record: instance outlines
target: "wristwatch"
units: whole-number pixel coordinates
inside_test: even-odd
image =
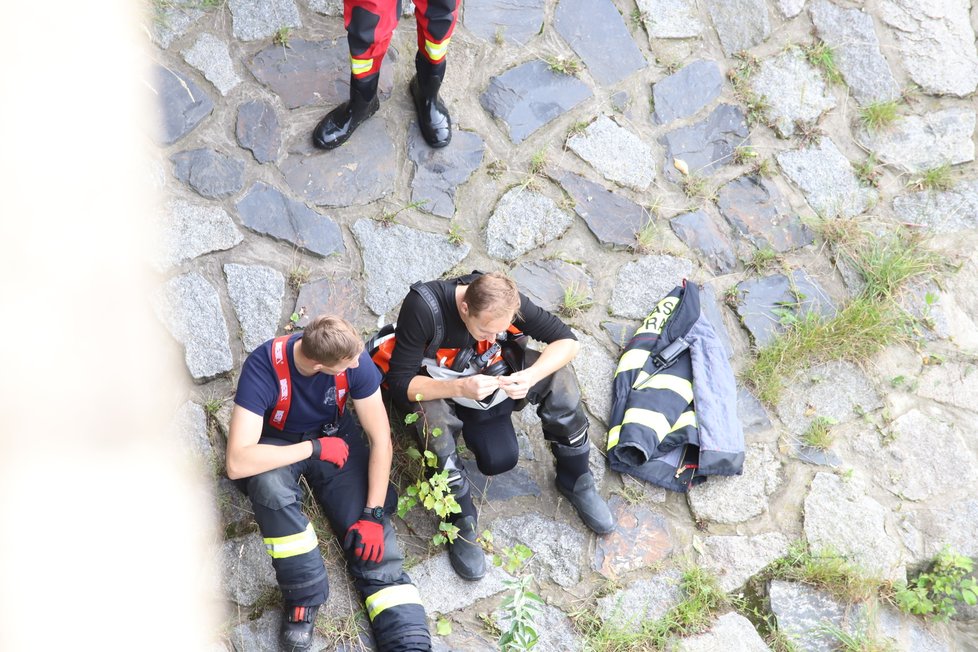
[[[378,522],[382,520],[384,515],[384,509],[381,505],[376,507],[365,507],[362,512],[363,514],[371,517]]]

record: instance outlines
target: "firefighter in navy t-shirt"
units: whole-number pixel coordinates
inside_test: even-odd
[[[336,317],[320,316],[303,333],[274,339],[255,349],[245,361],[238,384],[227,446],[227,473],[249,496],[286,605],[281,634],[287,650],[305,650],[311,645],[316,614],[328,595],[328,585],[317,534],[301,509],[300,476],[304,476],[336,535],[343,543],[355,585],[363,597],[378,649],[385,652],[429,651],[431,647],[425,612],[417,591],[402,568],[402,560],[389,519],[396,497],[389,481],[392,452],[389,422],[379,389],[380,373],[364,351],[363,342],[350,324]],[[356,411],[362,430],[346,407],[349,399]]]

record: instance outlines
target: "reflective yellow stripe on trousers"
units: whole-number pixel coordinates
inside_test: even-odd
[[[417,588],[411,584],[402,584],[385,588],[365,598],[365,604],[371,622],[385,609],[404,604],[422,604]]]
[[[313,526],[310,522],[304,531],[296,534],[279,537],[272,537],[264,538],[264,542],[268,553],[274,558],[285,558],[306,553],[318,547],[318,539]]]
[[[431,59],[437,61],[443,58],[447,51],[448,45],[451,39],[449,38],[441,43],[437,44],[427,40],[425,40],[425,49],[430,58]]]
[[[372,59],[358,59],[351,57],[351,69],[353,74],[361,74],[369,71],[373,64]]]

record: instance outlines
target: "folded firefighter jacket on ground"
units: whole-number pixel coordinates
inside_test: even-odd
[[[744,435],[737,413],[735,379],[723,346],[713,327],[701,313],[698,287],[693,283],[684,281],[658,303],[628,343],[615,373],[611,422],[608,438],[608,457],[612,470],[629,474],[670,490],[684,492],[710,475],[738,475],[742,473],[744,457]]]

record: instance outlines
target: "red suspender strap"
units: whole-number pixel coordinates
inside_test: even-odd
[[[348,381],[345,369],[335,376],[335,382],[337,405],[338,412],[337,419],[342,418],[345,405],[348,393]]]
[[[291,381],[290,370],[287,357],[287,345],[289,336],[281,336],[273,340],[270,353],[272,364],[278,380],[279,396],[269,421],[269,425],[279,430],[283,430],[289,412],[291,401]]]

